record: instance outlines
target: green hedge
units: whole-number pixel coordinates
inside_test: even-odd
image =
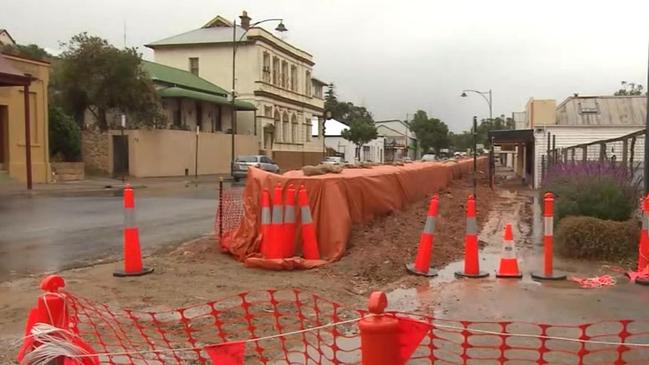
[[[576,258],[599,259],[614,261],[624,260],[637,257],[638,242],[640,229],[638,222],[634,219],[621,222],[600,219],[589,217],[579,217],[569,216],[559,222],[555,237],[557,252],[564,257]]]

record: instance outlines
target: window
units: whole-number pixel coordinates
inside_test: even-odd
[[[280,71],[279,60],[277,57],[273,57],[272,77],[272,82],[275,86],[280,84]]]
[[[282,116],[282,126],[283,124],[282,137],[283,137],[282,141],[286,143],[291,142],[290,137],[290,128],[289,117],[287,112],[284,112]]]
[[[280,113],[276,110],[275,109],[274,118],[274,141],[277,142],[282,140],[281,137],[281,126]]]
[[[311,75],[310,71],[306,71],[305,76],[305,94],[308,96],[312,96],[312,92],[311,90],[312,86]]]
[[[285,61],[282,62],[281,75],[281,87],[286,88],[288,87],[288,63]]]
[[[296,91],[297,91],[298,85],[297,67],[294,65],[292,65],[291,68],[291,90]]]
[[[263,55],[262,77],[263,82],[270,82],[271,80],[270,58],[270,56],[268,52],[264,52]]]
[[[191,57],[190,59],[189,57],[189,71],[193,74],[197,76],[199,75],[199,58],[195,57]]]
[[[599,113],[598,103],[597,102],[595,98],[583,98],[579,103],[579,107],[580,113],[584,113],[593,114]]]
[[[293,143],[297,143],[299,142],[298,138],[299,138],[297,130],[298,128],[298,124],[297,119],[295,115],[293,115],[291,119],[291,139]]]
[[[272,106],[265,106],[264,109],[264,116],[270,118],[274,117],[273,116],[272,110]]]
[[[260,162],[261,161],[263,163],[273,163],[271,159],[265,156],[261,156]]]
[[[363,156],[360,158],[364,161],[371,161],[370,146],[363,146],[362,153],[363,151]]]
[[[305,141],[309,142],[312,138],[312,130],[313,126],[311,120],[307,118],[306,120],[305,118]]]

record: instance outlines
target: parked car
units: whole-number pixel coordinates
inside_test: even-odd
[[[268,157],[263,155],[245,155],[243,156],[238,156],[235,160],[233,167],[232,175],[235,181],[239,181],[241,178],[245,178],[247,175],[249,167],[252,166],[273,173],[279,173],[280,169],[278,165],[272,160]]]
[[[322,162],[323,164],[327,164],[340,165],[344,163],[343,159],[342,157],[334,156],[328,156],[330,157],[326,157]]]
[[[437,159],[435,154],[424,154],[421,159],[421,161],[435,161]]]

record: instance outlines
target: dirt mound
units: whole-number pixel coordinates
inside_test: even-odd
[[[348,253],[340,261],[321,269],[329,278],[336,278],[344,281],[351,292],[358,295],[365,295],[371,290],[396,281],[407,275],[404,265],[415,258],[420,235],[424,225],[430,197],[391,215],[376,219],[368,224],[353,227]],[[440,207],[432,260],[431,264],[436,267],[440,267],[461,257],[464,249],[465,219],[464,205],[467,195],[472,192],[472,183],[470,178],[454,182],[451,187],[440,192]],[[496,196],[486,185],[486,178],[478,187],[477,212],[479,225],[484,220]]]

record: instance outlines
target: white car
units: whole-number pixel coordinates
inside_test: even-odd
[[[437,159],[435,154],[426,154],[422,156],[421,161],[436,161],[436,159]]]
[[[339,165],[343,164],[344,161],[343,161],[342,157],[332,156],[330,156],[321,162],[324,164],[328,164]]]

